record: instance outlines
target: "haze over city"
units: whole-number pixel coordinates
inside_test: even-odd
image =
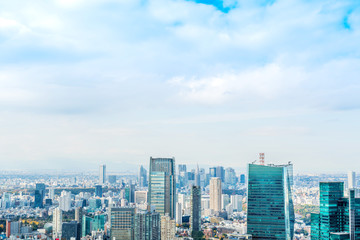
[[[150,156],[175,157],[177,163],[208,166],[212,164],[246,170],[246,164],[256,159],[259,152],[266,152],[266,161],[276,163],[293,162],[295,172],[335,172],[360,171],[357,161],[359,146],[360,5],[359,1],[249,0],[206,1],[164,0],[100,0],[13,1],[0,0],[0,157],[3,170],[22,169],[58,169],[95,170],[99,164],[106,163],[110,171],[137,170],[139,165],[148,165]]]

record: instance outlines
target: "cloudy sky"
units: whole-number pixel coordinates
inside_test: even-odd
[[[148,164],[150,156],[175,156],[177,163],[230,166],[245,169],[247,163],[256,159],[259,152],[265,152],[267,162],[280,163],[292,161],[297,172],[326,172],[360,170],[360,2],[356,0],[160,0],[60,0],[46,1],[0,0],[0,161],[2,169],[96,169],[100,163],[106,163],[110,172],[136,168],[138,164]]]

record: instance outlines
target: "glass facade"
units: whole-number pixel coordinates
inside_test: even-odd
[[[292,165],[265,165],[249,164],[248,169],[248,201],[247,224],[247,230],[248,234],[251,234],[253,239],[281,239],[288,240],[293,239],[294,227],[294,208],[292,198],[292,187],[293,183],[292,174]]]
[[[201,230],[201,188],[198,186],[192,186],[191,189],[191,216],[190,223],[191,233],[195,231],[197,231],[196,232]]]
[[[312,213],[311,220],[311,239],[327,240],[328,239],[352,239],[350,240],[360,239],[360,198],[355,198],[355,189],[349,189],[349,197],[344,197],[344,182],[320,182],[320,213]]]
[[[175,175],[175,159],[171,158],[152,158],[151,156],[150,161],[149,186],[148,199],[149,204],[155,206],[156,211],[162,215],[168,214],[173,219],[175,216],[176,184]]]
[[[134,232],[135,224],[135,208],[111,208],[110,211],[110,217],[111,239],[113,240],[135,240]]]
[[[160,217],[159,213],[153,212],[137,212],[135,216],[135,239],[138,240],[159,240],[160,238]]]

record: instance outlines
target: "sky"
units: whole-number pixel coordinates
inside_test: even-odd
[[[147,165],[150,157],[175,157],[176,163],[195,164],[206,167],[216,165],[245,170],[246,164],[258,158],[258,153],[264,152],[266,163],[293,163],[295,172],[335,172],[360,171],[360,2],[356,0],[129,0],[58,0],[40,1],[0,0],[0,163],[2,169],[63,169],[86,170],[97,169],[99,164],[106,163],[108,171],[136,170],[140,164]]]

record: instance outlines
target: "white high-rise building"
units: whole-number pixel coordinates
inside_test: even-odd
[[[134,193],[135,199],[135,203],[140,204],[147,203],[147,191],[135,191],[135,195]]]
[[[175,234],[176,230],[175,220],[171,219],[169,215],[167,213],[163,216],[161,216],[161,225],[160,223],[161,229],[161,240],[172,240],[175,238]]]
[[[349,189],[356,188],[356,173],[353,171],[349,171],[348,174],[348,187]]]
[[[54,200],[54,196],[55,196],[54,192],[55,192],[53,187],[49,188],[49,198],[53,200]]]
[[[230,198],[232,206],[233,206],[233,210],[235,210],[239,212],[242,211],[242,196],[240,195],[231,195],[231,198]]]
[[[176,207],[176,224],[182,224],[182,204],[179,202],[177,202]]]
[[[57,208],[53,210],[53,239],[57,239],[55,238],[61,239],[62,229],[62,212],[60,208]]]
[[[68,192],[64,190],[64,191],[61,192],[61,194],[59,202],[59,208],[63,211],[69,211],[71,208],[71,192]]]
[[[213,177],[215,178],[211,178],[210,183],[210,209],[211,209],[216,212],[221,211],[221,200],[222,190],[221,183],[221,179],[217,177]]]
[[[227,205],[231,202],[230,201],[229,195],[225,194],[222,194],[221,197],[221,202],[222,210],[225,210]]]
[[[105,184],[106,180],[106,166],[107,165],[104,164],[100,165],[99,170],[99,184]]]

